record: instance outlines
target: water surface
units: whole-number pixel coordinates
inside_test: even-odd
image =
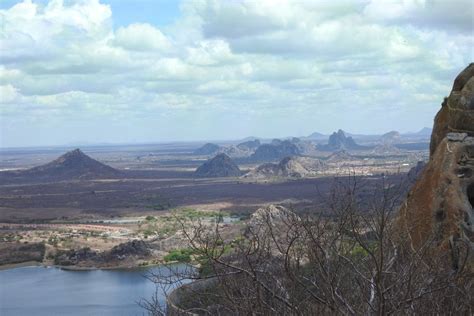
[[[146,315],[148,314],[136,303],[144,298],[149,299],[154,295],[156,288],[155,284],[144,277],[151,272],[166,274],[170,273],[169,269],[162,267],[128,270],[104,270],[82,271],[68,271],[57,268],[33,267],[18,268],[0,271],[0,315],[7,316],[38,315],[36,316],[51,315]],[[164,294],[159,290],[159,299],[164,303]]]

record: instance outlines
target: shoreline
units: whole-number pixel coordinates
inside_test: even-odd
[[[94,267],[72,266],[65,266],[43,263],[44,262],[28,261],[27,262],[15,263],[10,264],[0,265],[0,271],[9,270],[18,268],[29,267],[57,268],[66,271],[83,271],[106,270],[128,270],[144,268],[149,268],[161,266],[165,265],[165,263],[161,263],[145,265],[130,265],[103,267]]]
[[[27,262],[16,263],[12,263],[8,264],[0,265],[0,271],[7,270],[24,267],[40,266],[44,266],[43,263],[35,261],[25,261]]]

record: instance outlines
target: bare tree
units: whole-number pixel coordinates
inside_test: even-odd
[[[183,232],[201,265],[200,271],[192,270],[172,276],[181,280],[201,280],[198,286],[188,286],[174,292],[174,299],[181,311],[197,314],[228,315],[300,315],[323,314],[358,315],[423,314],[473,314],[474,306],[472,290],[473,278],[464,263],[454,270],[444,252],[433,251],[436,240],[433,238],[417,249],[410,247],[396,220],[397,209],[406,195],[406,183],[389,181],[384,177],[376,185],[368,183],[362,178],[352,175],[335,179],[335,184],[329,195],[327,204],[323,211],[303,216],[289,210],[281,209],[262,213],[252,218],[240,237],[230,240],[222,236],[222,224],[217,221],[213,227],[197,222],[189,228],[189,223],[180,222]],[[146,308],[153,315],[164,313],[163,309],[157,310],[153,301]],[[160,284],[170,282],[170,278],[155,276],[154,281]]]

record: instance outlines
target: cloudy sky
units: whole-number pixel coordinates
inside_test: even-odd
[[[112,0],[27,0],[21,1],[2,0],[0,6],[0,147],[113,142],[154,142],[178,140],[236,139],[248,136],[275,137],[307,135],[315,131],[329,133],[340,128],[355,133],[382,133],[390,130],[413,131],[432,125],[432,120],[457,73],[474,60],[474,8],[472,0],[403,0],[381,1],[370,0],[284,1],[234,1]]]

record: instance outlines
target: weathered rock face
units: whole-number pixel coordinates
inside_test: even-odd
[[[460,252],[459,247],[470,246],[474,251],[474,137],[469,137],[465,134],[449,134],[446,138],[442,141],[409,194],[407,201],[401,212],[402,220],[408,232],[413,246],[420,247],[429,240],[434,239],[436,246],[443,248],[449,247],[452,251],[454,257],[453,264],[456,268],[458,261],[456,253]]]
[[[237,177],[241,175],[241,172],[238,166],[234,163],[230,157],[225,154],[220,154],[207,161],[202,165],[195,171],[195,177]]]
[[[410,182],[415,182],[418,180],[426,166],[427,163],[424,161],[419,161],[416,166],[412,167],[409,171],[407,175],[408,178]]]
[[[451,94],[445,101],[442,108],[436,117],[432,136],[430,160],[425,167],[418,180],[411,190],[405,204],[402,208],[400,214],[400,222],[407,231],[409,239],[413,247],[417,248],[421,247],[430,240],[434,240],[436,246],[440,249],[450,249],[453,267],[457,268],[463,254],[471,252],[470,260],[473,260],[474,242],[474,78],[474,64],[470,64],[456,79]]]
[[[474,63],[472,63],[458,75],[454,82],[451,94],[446,98],[442,104],[442,108],[436,116],[434,127],[431,139],[430,154],[433,155],[438,146],[446,135],[451,132],[466,133],[470,136],[474,136]]]

